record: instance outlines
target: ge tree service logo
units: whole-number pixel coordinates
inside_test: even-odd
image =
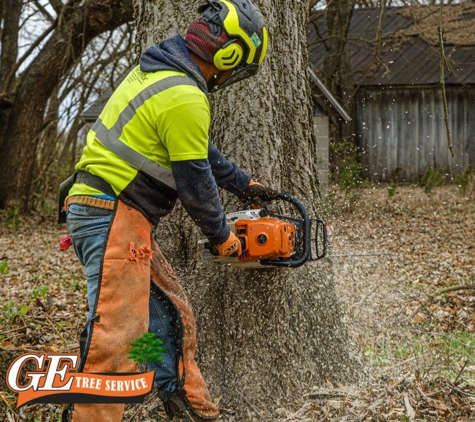
[[[124,374],[120,373],[111,373],[103,374],[74,372],[77,368],[79,360],[79,354],[49,354],[45,353],[37,354],[32,353],[21,355],[13,361],[7,372],[6,381],[10,390],[18,394],[17,407],[34,403],[141,403],[146,395],[152,391],[154,371],[143,373]],[[34,363],[35,371],[25,372],[23,382],[20,375],[28,363]]]

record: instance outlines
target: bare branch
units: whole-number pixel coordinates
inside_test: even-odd
[[[376,51],[379,51],[381,46],[383,35],[384,24],[384,20],[386,12],[386,0],[381,0],[380,3],[380,13],[378,23],[378,27],[376,35]]]
[[[9,91],[10,90],[10,86],[15,76],[16,72],[23,63],[30,55],[34,50],[48,35],[52,33],[56,25],[52,25],[41,34],[23,55],[16,63],[12,68],[7,78],[6,79],[3,91],[0,95],[0,99],[4,98],[11,94]]]
[[[437,292],[436,292],[434,296],[438,296],[443,294],[455,291],[464,290],[474,290],[475,288],[475,284],[470,284],[466,285],[456,285],[452,286],[442,289]]]
[[[440,7],[439,22],[438,31],[439,35],[440,53],[440,81],[442,89],[442,95],[444,111],[444,119],[446,128],[448,147],[452,157],[454,157],[454,153],[452,144],[452,140],[449,121],[447,100],[445,86],[445,82],[444,69],[446,61],[444,50],[444,44],[442,23],[443,19],[443,2],[441,2]]]
[[[74,69],[71,70],[66,78],[62,83],[63,87],[60,100],[62,101],[75,89],[80,85],[88,86],[95,85],[97,78],[94,82],[88,81],[84,81],[84,77],[98,76],[110,65],[114,69],[121,64],[119,59],[126,56],[131,53],[134,36],[134,31],[127,25],[121,30],[116,30],[108,32],[105,38],[102,38],[90,46],[91,52],[93,59],[88,61],[83,59],[78,62]],[[113,70],[108,72],[110,79],[110,87],[117,77],[116,72]],[[100,49],[95,49],[96,44],[100,46]],[[103,57],[99,61],[95,57]]]
[[[55,18],[48,12],[38,0],[33,0],[35,5],[45,18],[52,24],[55,22]]]
[[[63,4],[61,0],[49,0],[50,4],[58,15],[61,11],[64,5]]]
[[[322,0],[311,0],[309,3],[309,12],[310,14],[313,8],[314,8],[316,4],[320,2]]]
[[[29,24],[30,26],[30,21],[33,17],[37,15],[37,11],[31,11],[31,13],[25,15],[22,19],[21,25],[20,25],[19,29],[23,29],[28,28]]]
[[[61,96],[61,100],[64,100],[72,91],[76,89],[79,82],[85,75],[92,74],[96,74],[98,78],[100,74],[108,65],[112,65],[115,67],[118,63],[117,59],[124,56],[129,49],[130,48],[125,48],[122,50],[117,50],[107,58],[96,62],[83,69],[80,75],[76,78],[72,78],[70,84],[64,91]],[[112,78],[115,72],[110,72]],[[90,85],[90,82],[85,85]]]

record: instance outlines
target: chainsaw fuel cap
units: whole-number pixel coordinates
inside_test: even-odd
[[[264,234],[259,234],[257,237],[257,243],[261,245],[263,245],[267,243],[268,237]]]

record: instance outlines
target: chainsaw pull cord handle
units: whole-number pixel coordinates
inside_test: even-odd
[[[280,193],[276,199],[279,199],[291,203],[298,210],[303,221],[303,254],[299,259],[295,260],[288,259],[272,260],[262,260],[260,261],[262,265],[289,267],[293,267],[293,268],[302,266],[309,259],[311,248],[310,242],[311,240],[311,221],[305,207],[301,201],[289,194],[284,193]]]

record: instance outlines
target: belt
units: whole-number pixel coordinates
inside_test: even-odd
[[[88,196],[82,196],[79,195],[75,196],[67,196],[65,200],[63,210],[67,210],[68,206],[72,204],[79,204],[109,210],[114,210],[115,206],[115,201]]]

